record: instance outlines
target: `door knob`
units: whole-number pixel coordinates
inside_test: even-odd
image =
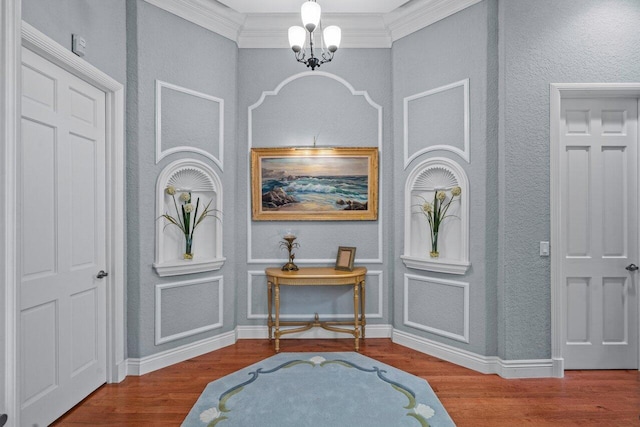
[[[628,265],[625,269],[631,272],[637,271],[639,268],[638,266],[632,263],[633,264]]]
[[[97,274],[96,278],[101,279],[108,276],[108,273],[103,270],[100,270]],[[637,270],[637,267],[636,268]]]

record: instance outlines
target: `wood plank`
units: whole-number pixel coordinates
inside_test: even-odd
[[[632,370],[608,371],[567,371],[564,379],[503,379],[496,375],[484,375],[418,352],[393,343],[388,339],[365,339],[361,346],[361,354],[368,356],[427,380],[455,422],[459,427],[472,426],[502,427],[525,426],[640,426],[640,372]],[[275,354],[273,346],[266,340],[240,340],[234,345],[139,377],[129,376],[122,383],[103,386],[53,424],[55,426],[179,426],[208,383]],[[288,339],[285,348],[286,352],[323,352],[352,350],[353,339],[317,340]]]

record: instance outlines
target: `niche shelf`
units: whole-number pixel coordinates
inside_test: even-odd
[[[219,178],[212,168],[200,161],[192,159],[181,159],[173,162],[165,167],[158,177],[156,187],[156,241],[154,269],[159,276],[171,276],[217,270],[221,268],[224,263],[225,259],[222,255],[222,199],[222,186]],[[175,218],[177,216],[173,198],[166,191],[167,186],[173,186],[176,190],[177,209],[181,209],[179,195],[184,192],[190,192],[193,204],[199,199],[201,208],[211,201],[210,209],[214,212],[216,217],[209,216],[199,224],[194,234],[192,250],[194,259],[184,260],[185,244],[184,234],[178,227],[170,224],[161,215],[167,213]]]
[[[401,257],[406,267],[414,269],[461,275],[466,273],[471,265],[469,261],[469,186],[468,179],[464,170],[459,164],[449,159],[437,157],[425,160],[416,166],[408,176],[405,187],[404,248],[404,253]],[[441,255],[437,258],[430,257],[431,245],[430,229],[427,219],[421,212],[421,206],[426,201],[432,203],[435,191],[446,191],[448,199],[451,195],[450,190],[458,185],[462,190],[461,195],[451,204],[447,215],[452,215],[441,223],[438,241],[438,250]]]

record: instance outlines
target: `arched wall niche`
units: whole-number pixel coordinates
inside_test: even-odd
[[[156,204],[156,247],[154,268],[159,276],[171,276],[217,270],[221,268],[224,263],[225,259],[222,255],[222,230],[223,214],[222,203],[223,199],[221,181],[213,169],[203,162],[192,159],[181,159],[173,162],[165,167],[157,179],[156,190],[157,197]],[[199,224],[194,234],[192,247],[193,259],[184,259],[185,245],[185,236],[177,226],[172,225],[161,215],[168,214],[175,218],[177,214],[176,210],[180,208],[179,195],[184,192],[191,192],[191,198],[194,204],[199,200],[200,210],[211,201],[210,209],[214,212],[212,216],[206,218]],[[174,198],[165,191],[169,185],[176,189],[175,199],[179,204],[174,204]]]
[[[404,263],[408,268],[454,274],[465,274],[470,266],[469,257],[469,185],[468,178],[463,168],[457,163],[447,158],[435,157],[426,160],[417,165],[411,172],[406,181],[405,189],[404,244],[404,253],[401,257]],[[433,202],[434,194],[438,191],[445,191],[451,198],[451,189],[457,186],[462,189],[460,196],[455,198],[447,213],[449,217],[441,223],[438,241],[439,258],[430,257],[431,245],[431,235],[428,220],[420,210],[424,202]]]

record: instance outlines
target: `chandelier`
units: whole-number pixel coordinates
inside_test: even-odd
[[[333,25],[325,28],[322,35],[319,35],[320,41],[320,54],[319,58],[314,51],[314,32],[319,26],[322,30],[321,18],[321,9],[319,4],[314,0],[309,0],[302,4],[301,9],[302,20],[304,27],[298,26],[293,26],[288,29],[288,36],[290,45],[295,54],[295,59],[313,70],[323,64],[332,60],[335,52],[339,46],[341,38],[341,29],[337,26]],[[309,56],[307,59],[305,46],[307,31],[309,34]]]

